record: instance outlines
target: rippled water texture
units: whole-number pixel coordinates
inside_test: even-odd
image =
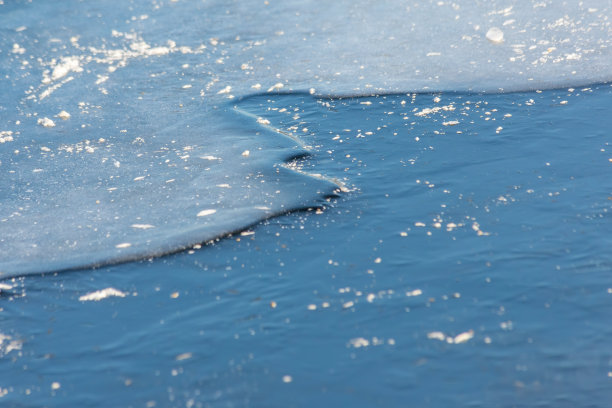
[[[611,247],[610,116],[612,93],[609,85],[571,90],[499,95],[437,94],[335,99],[291,95],[259,96],[243,100],[237,106],[288,133],[296,128],[317,159],[299,162],[302,170],[336,175],[351,191],[328,203],[324,209],[277,218],[230,238],[174,256],[98,269],[4,281],[13,288],[4,291],[0,328],[3,337],[0,365],[4,403],[55,406],[98,404],[104,389],[104,403],[116,406],[405,406],[503,406],[607,406],[612,356],[609,347],[611,302]]]

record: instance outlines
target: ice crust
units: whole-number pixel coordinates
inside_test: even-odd
[[[317,95],[367,95],[383,93],[446,91],[509,92],[581,85],[612,80],[611,2],[605,0],[576,2],[534,1],[340,1],[325,3],[310,1],[282,1],[133,2],[39,1],[0,5],[0,277],[97,265],[169,253],[238,230],[272,215],[317,204],[334,190],[334,184],[286,170],[276,164],[305,153],[299,142],[275,132],[263,118],[245,117],[233,108],[236,101],[251,94],[305,91]]]

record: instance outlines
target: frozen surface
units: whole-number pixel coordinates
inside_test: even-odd
[[[174,251],[241,229],[271,215],[316,205],[336,187],[332,183],[288,171],[278,163],[305,154],[298,139],[290,140],[269,127],[262,118],[243,116],[233,107],[237,100],[250,94],[305,91],[315,94],[349,95],[432,90],[510,91],[538,89],[607,81],[611,79],[610,1],[559,2],[550,1],[420,2],[337,1],[323,6],[315,1],[285,2],[261,1],[180,1],[94,2],[62,1],[0,2],[0,220],[0,276],[74,268],[152,256]]]
[[[245,227],[271,215],[319,204],[317,199],[332,194],[336,185],[292,172],[281,166],[274,166],[293,155],[306,154],[294,141],[256,124],[254,119],[236,116],[222,120],[223,112],[215,112],[216,125],[205,125],[206,118],[194,119],[195,112],[146,118],[146,113],[131,112],[138,120],[127,121],[122,129],[105,130],[107,115],[100,120],[93,114],[88,117],[88,126],[86,131],[61,123],[51,130],[31,132],[25,146],[23,137],[9,145],[20,152],[9,154],[2,164],[5,169],[0,187],[6,194],[0,203],[2,232],[0,239],[2,260],[0,269],[6,273],[50,271],[133,259],[163,254],[187,247]],[[83,133],[105,137],[85,139]],[[249,126],[253,133],[244,132]]]
[[[236,103],[237,108],[288,134],[299,134],[314,155],[290,166],[309,173],[317,171],[340,178],[351,191],[315,210],[274,218],[236,235],[171,256],[87,270],[3,280],[0,290],[0,406],[239,407],[603,407],[611,400],[612,357],[610,317],[612,313],[612,115],[612,87],[603,85],[552,91],[487,95],[438,93],[337,99],[290,94],[253,96]]]

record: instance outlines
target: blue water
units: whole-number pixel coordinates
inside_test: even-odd
[[[496,95],[436,94],[400,95],[346,99],[325,99],[302,95],[255,96],[237,104],[243,111],[266,115],[273,125],[289,131],[296,125],[304,143],[314,148],[312,158],[301,163],[303,171],[317,170],[344,180],[350,192],[328,202],[322,212],[313,210],[272,219],[247,231],[189,252],[153,260],[91,270],[16,279],[12,290],[3,293],[1,332],[20,342],[20,349],[2,353],[4,402],[8,406],[110,405],[115,406],[371,406],[607,406],[612,357],[608,344],[610,306],[610,215],[611,207],[609,111],[612,99],[610,85],[582,89]],[[79,302],[80,295],[111,286],[128,294],[125,298],[113,297],[96,302]],[[427,337],[438,331],[451,338],[471,330],[474,336],[458,344]],[[413,114],[434,106],[455,106],[424,117]],[[278,109],[301,112],[298,122]],[[459,125],[442,125],[457,119]]]
[[[612,135],[610,70],[609,3],[596,0],[575,5],[529,2],[450,4],[426,1],[405,5],[337,1],[323,16],[312,3],[203,2],[113,3],[4,2],[0,7],[0,285],[0,406],[251,407],[321,406],[608,407],[611,396],[612,356],[608,319],[612,311],[612,181]],[[485,32],[491,26],[503,27],[505,42],[486,40]]]

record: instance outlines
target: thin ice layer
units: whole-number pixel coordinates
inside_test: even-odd
[[[115,136],[69,144],[60,143],[66,128],[39,131],[36,138],[45,140],[24,145],[1,166],[6,170],[0,182],[0,189],[5,193],[0,201],[2,235],[0,239],[0,276],[68,269],[131,260],[173,252],[244,228],[258,221],[286,211],[318,205],[321,198],[331,195],[337,186],[329,182],[296,173],[274,163],[307,153],[292,140],[260,126],[256,135],[249,131],[258,127],[251,118],[242,118],[237,115],[220,121],[212,133],[214,137],[202,137],[201,129],[190,130],[184,122],[169,124],[157,119],[153,124],[160,126],[154,134],[133,137],[132,133],[141,134],[143,127],[134,129],[129,126]]]
[[[300,6],[274,1],[267,7],[255,6],[253,2],[239,2],[242,6],[229,7],[240,28],[241,39],[265,42],[246,63],[253,66],[253,77],[261,79],[265,89],[274,82],[273,74],[286,86],[296,89],[312,87],[321,94],[369,94],[382,92],[435,91],[522,91],[610,81],[612,60],[612,5],[606,0],[567,2],[533,0],[471,1],[347,1],[330,2],[323,7],[316,1],[300,2]]]
[[[15,70],[10,78],[13,82],[28,77],[24,89],[30,99],[43,100],[65,83],[83,76],[103,90],[105,80],[137,59],[168,57],[175,58],[175,69],[180,70],[185,62],[195,62],[202,77],[195,79],[194,90],[203,91],[208,100],[249,94],[254,91],[311,90],[326,94],[364,94],[429,90],[516,91],[550,88],[611,81],[612,5],[606,0],[559,2],[549,0],[437,1],[361,1],[339,0],[325,5],[313,0],[294,2],[252,0],[152,3],[142,1],[123,6],[107,0],[91,4],[73,1],[57,2],[36,1],[26,5],[0,5],[4,69]]]
[[[0,3],[0,271],[6,274],[47,271],[132,259],[173,251],[244,227],[273,214],[310,205],[331,191],[330,184],[293,173],[275,164],[303,152],[293,143],[266,129],[266,118],[242,118],[233,108],[234,101],[251,93],[303,90],[321,94],[363,94],[433,90],[524,90],[610,80],[610,3],[604,0],[562,5],[552,1],[418,2],[337,1],[323,6],[320,2],[241,1],[171,2],[41,1]]]

